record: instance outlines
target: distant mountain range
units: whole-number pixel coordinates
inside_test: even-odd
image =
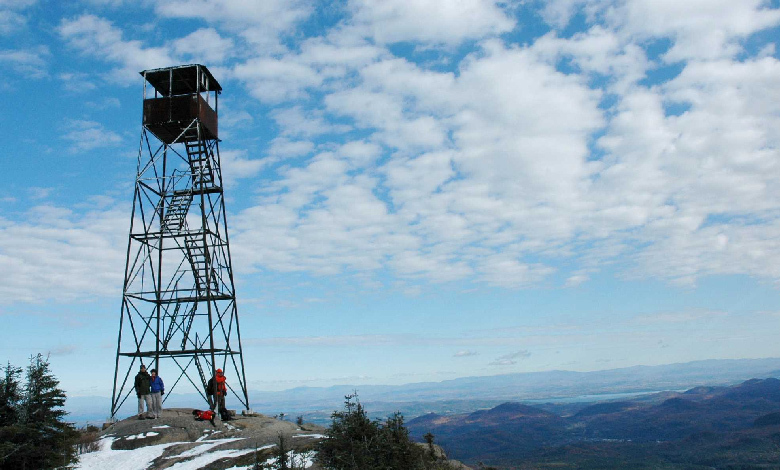
[[[451,457],[469,464],[483,463],[514,468],[622,468],[684,469],[713,468],[780,468],[780,379],[751,379],[736,386],[699,386],[682,393],[666,392],[646,396],[638,400],[620,400],[573,407],[564,404],[539,407],[515,403],[505,403],[488,410],[452,415],[427,414],[407,422],[412,436],[419,440],[430,431]]]
[[[345,395],[358,391],[360,399],[373,416],[384,417],[398,410],[409,418],[432,412],[443,414],[465,412],[492,407],[506,401],[527,402],[549,401],[564,403],[602,400],[607,398],[669,390],[683,390],[698,386],[732,385],[754,377],[763,378],[780,376],[780,358],[765,359],[709,360],[658,366],[640,366],[591,372],[551,371],[462,378],[440,382],[429,382],[393,386],[383,385],[342,385],[323,388],[303,387],[277,392],[249,391],[252,410],[273,415],[283,412],[292,417],[303,415],[307,420],[325,424],[333,411],[341,408]],[[78,423],[103,421],[108,414],[110,400],[105,397],[70,397],[65,405],[71,419]],[[195,394],[179,395],[174,392],[166,401],[166,407],[202,407],[201,398]],[[134,395],[122,411],[133,414]]]

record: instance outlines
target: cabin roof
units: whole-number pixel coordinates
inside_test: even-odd
[[[211,73],[205,66],[198,64],[192,64],[148,70],[139,73],[163,96],[191,94],[198,92],[198,68],[208,79],[206,83],[201,82],[200,91],[212,91],[221,92],[222,88],[218,82]]]

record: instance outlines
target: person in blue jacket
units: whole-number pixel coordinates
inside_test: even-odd
[[[162,410],[162,396],[164,393],[164,384],[162,379],[158,376],[156,368],[150,371],[151,375],[150,386],[151,392],[152,410],[153,418],[156,419],[160,417]]]

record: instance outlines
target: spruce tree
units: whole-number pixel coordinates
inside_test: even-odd
[[[21,385],[19,380],[22,370],[7,363],[0,378],[0,469],[10,468],[10,466],[6,466],[5,462],[13,459],[14,455],[17,451],[18,447],[15,443],[15,437],[18,431],[18,424],[19,412],[22,400],[22,394]]]
[[[342,470],[360,470],[368,468],[375,468],[373,452],[375,450],[378,434],[378,424],[369,419],[365,410],[355,394],[345,396],[345,410],[334,412],[331,417],[332,423],[326,434],[328,439],[323,440],[318,450],[318,460],[327,468]]]
[[[318,444],[317,461],[327,470],[449,470],[453,468],[445,458],[439,458],[431,451],[427,451],[423,446],[416,444],[410,439],[408,430],[404,425],[403,415],[396,413],[384,422],[371,421],[356,395],[345,396],[345,410],[335,412],[331,415],[332,424],[326,433],[327,437]],[[428,447],[433,448],[432,434]]]
[[[77,462],[75,443],[78,434],[71,424],[61,421],[67,413],[62,409],[67,395],[59,388],[59,382],[50,371],[48,359],[39,354],[32,357],[26,371],[25,383],[20,396],[18,380],[10,380],[18,377],[20,370],[7,366],[4,381],[5,398],[6,412],[13,417],[13,421],[6,421],[0,431],[0,441],[11,445],[14,449],[0,454],[0,470],[13,469],[30,470],[67,468]]]

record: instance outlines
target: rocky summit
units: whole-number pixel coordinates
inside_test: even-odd
[[[78,468],[84,470],[102,469],[145,470],[160,469],[183,470],[200,470],[246,469],[257,463],[272,463],[281,436],[290,456],[308,469],[320,468],[312,460],[314,445],[323,438],[325,429],[313,424],[297,425],[291,422],[257,414],[247,416],[237,415],[231,421],[222,422],[217,418],[213,422],[196,420],[192,414],[192,409],[165,409],[159,419],[139,419],[135,416],[117,422],[106,428],[100,435],[99,450],[82,454]]]

